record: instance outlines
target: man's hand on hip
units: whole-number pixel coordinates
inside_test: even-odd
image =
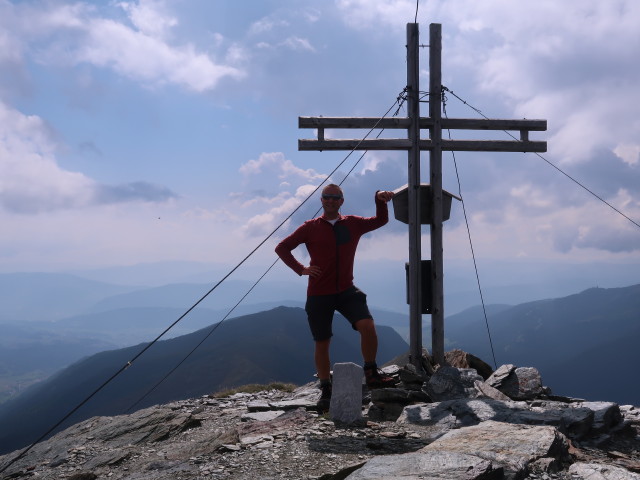
[[[317,266],[308,266],[310,267],[305,267],[302,272],[302,275],[307,275],[313,278],[317,277],[318,276],[322,273],[321,269]]]

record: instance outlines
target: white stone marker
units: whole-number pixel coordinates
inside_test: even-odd
[[[330,416],[334,422],[338,422],[346,424],[354,424],[362,421],[362,390],[363,368],[357,364],[349,362],[350,363],[339,363],[335,364],[333,369],[332,394],[330,405]]]

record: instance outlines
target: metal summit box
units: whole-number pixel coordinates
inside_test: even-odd
[[[403,223],[408,224],[408,184],[394,190],[394,196],[392,200],[393,204],[395,218]],[[420,186],[419,196],[420,200],[420,224],[432,224],[433,210],[431,203],[431,185],[423,183]],[[451,208],[453,197],[461,201],[461,198],[442,189],[443,221],[449,220]]]

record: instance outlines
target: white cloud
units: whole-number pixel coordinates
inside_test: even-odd
[[[88,203],[93,193],[94,182],[80,173],[64,171],[57,166],[54,156],[56,146],[50,130],[42,119],[36,116],[26,116],[0,102],[0,204],[7,210],[26,213],[54,210],[60,208],[67,208]]]
[[[288,21],[272,17],[264,17],[257,21],[252,24],[248,32],[252,35],[257,35],[287,27],[290,25]]]
[[[193,46],[173,47],[154,38],[135,31],[119,23],[110,20],[96,19],[88,28],[86,42],[75,52],[75,60],[113,69],[122,75],[153,84],[173,83],[200,92],[214,88],[221,79],[228,76],[238,78],[243,75],[241,71],[234,67],[214,63],[208,55],[197,52]]]
[[[127,2],[122,2],[118,4],[128,13],[131,20],[135,27],[143,34],[158,38],[164,38],[170,29],[178,24],[178,20],[165,12],[164,6],[164,2],[152,0],[140,0],[139,3]]]
[[[68,171],[59,167],[55,155],[58,144],[52,131],[40,117],[33,115],[26,115],[0,102],[0,206],[8,211],[23,214],[32,214],[57,210],[78,208],[101,204],[108,204],[143,200],[152,202],[163,201],[176,197],[169,189],[144,182],[134,182],[124,185],[103,185],[81,173]]]
[[[312,193],[317,187],[313,185],[303,185],[298,187],[293,195],[286,194],[282,194],[273,199],[263,202],[269,204],[276,204],[267,210],[252,216],[248,219],[242,228],[243,233],[249,237],[258,236],[262,236],[270,233],[279,225],[285,221],[301,204],[307,200]]]
[[[468,100],[476,89],[505,103],[482,111],[492,117],[504,105],[518,117],[549,119],[549,152],[566,162],[586,161],[598,147],[615,148],[617,144],[635,143],[640,129],[633,110],[640,101],[640,69],[635,66],[640,54],[640,37],[637,33],[637,22],[640,17],[640,3],[633,0],[571,2],[561,5],[552,0],[511,2],[502,0],[484,2],[464,1],[453,2],[420,2],[418,20],[421,24],[421,38],[424,44],[428,38],[427,22],[441,23],[443,36],[443,75],[448,86]],[[398,30],[412,20],[416,2],[377,0],[341,0],[337,2],[349,27],[375,33],[392,27]]]
[[[319,181],[324,180],[325,175],[319,173],[312,169],[301,169],[293,164],[291,160],[286,159],[283,153],[279,152],[262,153],[257,160],[250,160],[241,166],[239,170],[241,174],[247,177],[259,175],[264,184],[264,175],[276,175],[278,179],[282,180],[287,179],[295,179],[307,182]]]
[[[637,165],[640,161],[640,145],[634,144],[624,143],[626,144],[620,144],[614,148],[613,152],[620,158],[628,164],[631,165]]]
[[[74,65],[85,63],[99,67],[112,69],[120,75],[143,83],[150,86],[173,84],[198,92],[214,89],[222,78],[240,79],[246,74],[242,69],[234,65],[217,62],[210,54],[200,51],[192,44],[173,45],[165,41],[171,28],[177,24],[177,19],[165,12],[161,2],[151,1],[125,2],[118,3],[129,15],[133,28],[119,20],[101,17],[98,9],[83,3],[68,5],[55,5],[43,4],[22,6],[21,21],[9,26],[8,39],[21,36],[21,44],[29,46],[41,63],[47,65]],[[242,57],[236,47],[228,53],[227,60],[236,61]]]
[[[267,234],[280,223],[300,205],[326,178],[326,174],[319,173],[312,169],[301,169],[279,152],[262,153],[257,160],[251,160],[242,165],[239,170],[243,177],[248,190],[233,197],[249,217],[243,229],[244,234],[252,236]]]
[[[412,0],[336,0],[336,6],[342,13],[341,17],[345,23],[354,28],[360,30],[376,30],[382,33],[378,28],[380,26],[388,27],[390,26],[397,29],[404,28],[404,24],[414,21],[416,6],[416,2]]]
[[[289,37],[281,44],[292,50],[297,51],[306,51],[315,52],[315,49],[310,43],[307,39],[296,37]]]

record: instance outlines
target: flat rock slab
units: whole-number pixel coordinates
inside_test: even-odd
[[[375,457],[368,461],[359,469],[347,476],[345,480],[394,480],[399,479],[408,480],[498,480],[503,478],[502,469],[494,469],[491,462],[473,455],[454,452],[433,451],[429,452],[422,451],[400,455],[388,455]]]
[[[299,399],[271,402],[269,404],[271,408],[281,410],[295,410],[301,408],[307,409],[307,410],[316,408],[316,401],[308,398],[299,398]]]
[[[519,478],[530,470],[530,466],[535,463],[535,470],[539,469],[538,465],[544,465],[547,469],[561,466],[562,462],[569,459],[568,451],[569,445],[567,438],[554,427],[522,425],[516,425],[492,421],[486,421],[479,425],[453,430],[421,450],[422,452],[431,451],[444,451],[471,454],[489,461],[494,465],[503,466],[507,478]],[[543,458],[550,461],[541,462]]]
[[[616,466],[591,463],[575,463],[569,468],[569,472],[572,478],[576,480],[640,480],[640,474],[631,472],[621,467]]]
[[[284,414],[286,412],[283,410],[269,410],[271,411],[266,411],[250,412],[242,415],[241,418],[242,421],[260,421],[264,422],[273,420]]]
[[[252,401],[247,404],[247,410],[250,412],[258,412],[271,410],[272,408],[269,402],[263,400],[261,401]]]
[[[540,401],[533,403],[510,401],[506,402],[487,398],[477,399],[451,400],[437,403],[412,405],[405,407],[397,422],[403,424],[420,425],[430,432],[430,437],[435,438],[446,433],[450,428],[475,425],[490,420],[508,423],[528,425],[546,425],[558,428],[562,433],[575,439],[579,439],[590,433],[594,424],[594,411],[590,409],[588,403],[568,404],[560,402]],[[614,417],[614,411],[608,414]],[[611,408],[617,409],[615,405]]]

